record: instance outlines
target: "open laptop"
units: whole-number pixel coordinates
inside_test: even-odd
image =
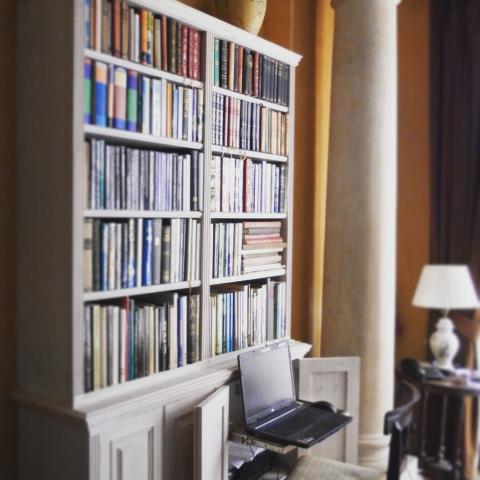
[[[305,448],[309,447],[333,434],[352,420],[350,416],[317,408],[313,404],[297,402],[294,383],[288,342],[281,342],[237,356],[241,379],[245,423],[247,432],[253,435],[286,445],[294,445]]]

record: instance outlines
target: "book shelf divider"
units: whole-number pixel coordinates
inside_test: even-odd
[[[210,234],[211,213],[210,204],[210,186],[212,143],[212,121],[204,121],[204,177],[203,181],[204,189],[203,235],[202,256],[203,260],[202,273],[202,308],[201,331],[202,346],[201,347],[201,358],[204,359],[211,357],[213,353],[211,348],[212,342],[212,336],[210,316],[210,289],[211,267],[211,258],[212,240]],[[204,62],[204,111],[205,119],[212,119],[212,105],[213,63],[214,35],[208,32],[204,32],[204,53],[202,57]]]

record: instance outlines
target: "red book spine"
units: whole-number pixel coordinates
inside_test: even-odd
[[[188,55],[189,33],[189,29],[186,25],[182,25],[182,38],[181,53],[182,51],[181,58],[181,75],[186,77],[188,74]]]
[[[148,10],[141,10],[141,22],[140,20],[141,28],[140,33],[141,55],[141,64],[147,64],[148,48]]]
[[[237,91],[241,93],[243,92],[243,54],[244,48],[240,46],[238,50],[238,55],[237,82],[237,87],[238,87]]]
[[[166,16],[162,15],[161,20],[161,28],[162,46],[161,44],[162,52],[162,69],[166,71],[167,70],[168,70],[167,47],[167,20]]]
[[[193,39],[193,78],[197,80],[201,79],[200,78],[200,32],[196,30],[194,30]]]
[[[121,41],[121,0],[113,0],[113,54],[118,57],[121,57],[122,50]]]
[[[194,29],[189,29],[188,48],[188,77],[193,78],[194,78]]]

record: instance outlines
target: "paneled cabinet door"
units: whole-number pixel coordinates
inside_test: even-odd
[[[311,453],[314,455],[355,464],[357,463],[358,428],[359,396],[360,361],[359,357],[324,357],[318,358],[299,359],[297,364],[298,370],[298,386],[297,395],[300,400],[313,402],[323,400],[331,402],[339,409],[348,411],[353,417],[353,421],[345,428],[311,448]]]
[[[161,443],[163,428],[163,408],[147,412],[147,413],[115,418],[107,428],[102,428],[97,435],[92,436],[91,448],[92,466],[93,471],[91,477],[96,480],[161,480],[161,470],[162,452]]]
[[[229,418],[229,386],[224,386],[195,407],[194,414],[195,452],[195,480],[226,480],[228,476],[228,440]]]

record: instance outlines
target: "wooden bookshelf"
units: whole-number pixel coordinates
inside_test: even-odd
[[[41,458],[71,458],[71,451],[76,451],[76,461],[53,477],[49,468],[50,479],[97,480],[112,478],[129,478],[116,461],[123,449],[134,452],[130,458],[146,455],[149,464],[139,460],[138,479],[180,478],[191,480],[189,460],[184,462],[178,441],[188,444],[191,427],[188,419],[179,438],[174,432],[199,399],[234,378],[238,351],[213,356],[209,347],[212,343],[210,300],[212,293],[236,284],[285,282],[285,334],[290,339],[291,329],[292,237],[295,101],[295,70],[301,56],[173,0],[132,0],[127,3],[137,12],[141,9],[165,16],[200,32],[200,81],[85,47],[85,0],[38,0],[19,4],[18,55],[18,163],[19,191],[18,248],[21,253],[18,274],[18,340],[19,344],[18,389],[20,428],[20,458],[26,467],[22,478],[31,478],[32,472],[45,473],[48,460],[42,464],[34,454],[31,437],[45,446]],[[86,362],[85,305],[117,306],[127,297],[146,304],[177,293],[181,295],[199,294],[199,362],[86,391]],[[194,240],[201,260],[198,280],[97,291],[84,291],[85,276],[84,237],[85,222],[126,224],[131,218],[138,222],[162,219],[164,226],[183,219],[200,225],[200,242]],[[186,155],[193,151],[203,155],[201,211],[183,210],[85,209],[85,193],[90,177],[85,168],[85,142],[102,139],[109,145]],[[153,79],[164,79],[181,87],[201,89],[203,93],[203,141],[197,142],[84,123],[84,59],[130,70]],[[211,157],[217,154],[280,164],[286,169],[285,213],[226,213],[213,211],[211,205]],[[288,116],[287,156],[213,144],[213,113],[212,100],[214,93],[259,105]],[[212,279],[211,253],[213,249],[212,224],[273,220],[281,222],[281,234],[287,248],[258,248],[257,254],[281,254],[281,266],[265,271]],[[289,66],[288,106],[214,86],[214,42],[216,37],[245,47]],[[299,358],[308,351],[308,346],[292,340],[292,357]],[[180,473],[175,470],[175,463],[187,466]]]

